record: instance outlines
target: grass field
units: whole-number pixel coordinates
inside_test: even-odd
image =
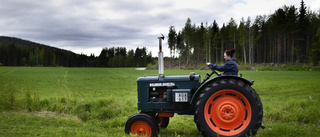
[[[151,70],[139,71],[134,68],[71,68],[55,67],[51,68],[39,67],[0,67],[0,136],[108,136],[112,137],[121,136],[126,136],[124,129],[126,121],[132,114],[139,112],[137,109],[137,92],[136,81],[138,77],[146,75],[158,75],[157,70]],[[320,72],[316,71],[240,71],[244,78],[256,80],[253,86],[259,95],[262,101],[264,109],[264,120],[263,125],[267,128],[259,130],[256,136],[260,137],[279,136],[320,136]],[[183,137],[187,136],[196,137],[201,136],[197,129],[192,116],[186,115],[176,115],[170,119],[170,123],[167,129],[161,129],[159,136],[164,137],[178,136]],[[187,70],[165,70],[165,75],[188,74],[193,71]],[[207,71],[203,70],[195,70],[196,74],[200,74],[203,79]]]

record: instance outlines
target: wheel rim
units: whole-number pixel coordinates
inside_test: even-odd
[[[163,121],[163,118],[159,117],[158,116],[157,121],[158,126],[162,126],[161,125]]]
[[[252,113],[250,104],[246,97],[239,92],[235,90],[228,89],[224,89],[217,92],[210,96],[208,100],[205,105],[204,111],[204,115],[206,122],[211,129],[217,133],[221,135],[230,136],[238,134],[245,130],[251,121]]]
[[[152,130],[148,123],[143,121],[138,121],[134,123],[131,128],[131,133],[135,135],[142,136],[146,136],[150,137],[151,136]]]

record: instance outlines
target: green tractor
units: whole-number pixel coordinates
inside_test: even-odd
[[[142,111],[133,115],[127,120],[125,127],[125,133],[141,136],[157,136],[159,132],[159,128],[165,128],[168,126],[170,117],[173,117],[175,113],[179,115],[194,115],[194,121],[203,136],[221,137],[232,136],[248,136],[256,134],[260,127],[265,128],[262,126],[263,112],[263,107],[260,98],[256,92],[251,86],[253,85],[253,81],[248,81],[240,76],[220,75],[214,70],[212,70],[211,74],[207,74],[206,78],[201,83],[200,76],[193,73],[188,74],[190,75],[164,75],[163,54],[161,49],[164,36],[158,37],[159,41],[159,51],[158,55],[159,71],[159,76],[145,76],[137,78],[138,102],[138,110]],[[217,74],[218,76],[211,79],[210,78],[213,74]]]

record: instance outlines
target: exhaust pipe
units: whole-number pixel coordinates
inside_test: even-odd
[[[159,77],[162,78],[164,77],[164,63],[163,59],[162,44],[162,40],[164,40],[164,38],[165,38],[163,34],[160,34],[163,36],[159,37],[158,36],[159,42],[159,46],[158,59]]]

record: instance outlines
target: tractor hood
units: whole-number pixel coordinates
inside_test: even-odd
[[[139,77],[137,80],[137,82],[142,81],[150,81],[148,82],[153,81],[173,81],[171,82],[176,81],[199,81],[200,79],[200,75],[167,75],[162,78],[158,76],[147,76]]]

